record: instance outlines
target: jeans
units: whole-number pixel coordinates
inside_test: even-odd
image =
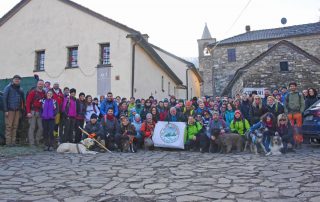
[[[272,136],[271,132],[267,131],[263,133],[263,137],[262,142],[267,152],[268,152],[272,151],[270,150],[271,136]]]

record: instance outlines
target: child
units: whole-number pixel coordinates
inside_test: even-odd
[[[141,128],[142,124],[140,115],[138,114],[137,113],[134,117],[134,119],[132,123],[132,124],[135,128],[136,132],[136,136],[135,137],[137,140],[138,144],[138,148],[141,148],[143,143],[143,140],[141,132]]]
[[[46,94],[46,98],[41,101],[42,105],[42,111],[41,115],[43,128],[43,134],[45,145],[45,151],[53,151],[54,139],[54,134],[53,134],[55,123],[55,116],[57,112],[57,102],[52,98],[53,94],[53,93],[50,89]]]

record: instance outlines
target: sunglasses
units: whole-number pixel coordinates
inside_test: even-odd
[[[280,121],[286,121],[286,119],[280,119]]]

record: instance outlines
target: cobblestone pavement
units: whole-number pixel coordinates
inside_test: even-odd
[[[76,202],[87,201],[201,201],[279,201],[283,202],[306,201],[320,202],[320,146],[307,145],[303,150],[285,155],[267,157],[250,154],[204,154],[193,152],[171,151],[164,151],[160,150],[148,152],[140,151],[136,154],[126,153],[103,153],[95,155],[61,154],[45,152],[33,155],[10,158],[0,158],[0,201],[72,201]]]

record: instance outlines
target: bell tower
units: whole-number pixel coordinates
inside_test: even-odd
[[[201,39],[197,39],[198,45],[198,51],[199,69],[200,73],[202,76],[204,81],[202,86],[201,87],[201,95],[204,96],[212,96],[215,94],[214,92],[213,71],[213,61],[211,56],[210,49],[207,47],[208,45],[216,42],[216,39],[212,37],[208,28],[207,23],[205,23],[205,25]]]

